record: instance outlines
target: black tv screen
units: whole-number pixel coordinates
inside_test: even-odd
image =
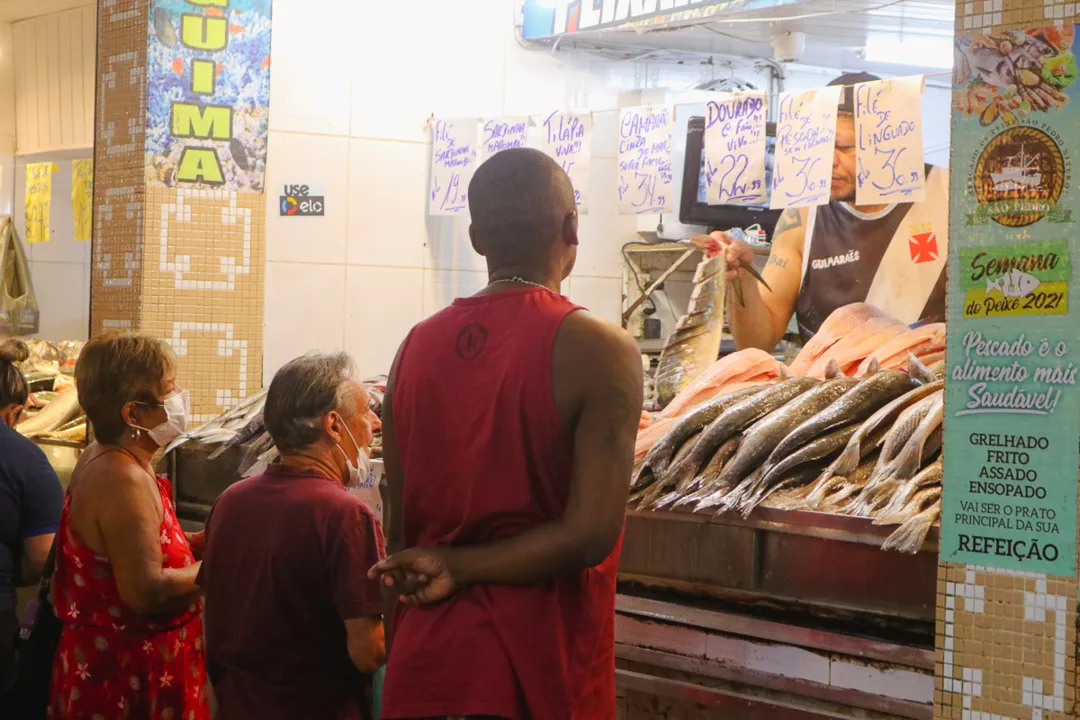
[[[731,205],[709,205],[706,200],[706,193],[704,153],[704,136],[705,118],[696,116],[689,118],[680,213],[680,222],[689,225],[703,225],[713,229],[725,230],[735,227],[745,228],[755,224],[760,224],[769,238],[783,210],[772,210],[765,206]],[[775,142],[775,125],[769,122],[766,129],[766,187],[771,187]]]

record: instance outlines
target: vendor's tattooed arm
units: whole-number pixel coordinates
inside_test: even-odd
[[[774,239],[786,231],[802,227],[803,223],[800,211],[796,208],[789,208],[783,212],[774,230],[773,235]]]

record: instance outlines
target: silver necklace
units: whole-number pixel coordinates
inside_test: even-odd
[[[504,283],[518,283],[551,291],[549,290],[551,289],[544,285],[526,280],[518,276],[515,276],[511,278],[495,280],[488,283],[492,285]]]

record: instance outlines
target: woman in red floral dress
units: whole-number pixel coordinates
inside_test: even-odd
[[[125,334],[106,334],[86,344],[76,369],[79,398],[98,439],[82,456],[72,476],[59,530],[53,591],[55,610],[65,625],[53,667],[50,716],[55,720],[209,720],[209,708],[200,601],[195,581],[202,537],[185,535],[174,512],[169,482],[154,475],[150,463],[157,450],[182,432],[187,412],[187,396],[175,387],[175,360],[167,345],[155,339]]]

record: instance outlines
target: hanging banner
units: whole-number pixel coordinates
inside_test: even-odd
[[[93,159],[81,159],[72,161],[72,192],[71,197],[74,226],[74,241],[90,241],[92,236],[92,221],[93,209],[92,204],[93,182]]]
[[[775,162],[770,206],[775,209],[812,206],[828,203],[830,197],[833,159],[836,137],[836,122],[840,85],[795,93],[782,93],[779,98]]]
[[[431,184],[429,199],[429,214],[436,216],[461,214],[467,207],[467,190],[478,163],[478,122],[471,119],[454,120],[435,120],[431,123],[432,139]]]
[[[147,62],[146,179],[150,186],[167,187],[211,186],[234,191],[263,192],[268,128],[271,20],[270,3],[265,0],[202,0],[194,5],[170,0],[152,0],[148,5],[150,16]]]
[[[58,167],[50,162],[30,163],[26,165],[26,188],[25,213],[26,243],[40,243],[49,241],[51,232],[50,222],[51,206],[52,174],[58,171]]]
[[[556,111],[535,120],[540,129],[539,149],[560,163],[563,169],[569,176],[573,185],[579,214],[588,214],[588,197],[592,142],[592,114],[563,111]]]
[[[480,134],[481,163],[493,155],[501,151],[514,148],[523,148],[527,146],[527,133],[529,122],[528,117],[505,117],[482,120]]]
[[[946,451],[940,551],[943,561],[1073,577],[1076,569],[1078,446],[1080,434],[1080,394],[1076,378],[1080,362],[1080,317],[1069,299],[1077,280],[1071,268],[1071,253],[1080,248],[1073,217],[1080,204],[1071,183],[1071,161],[1080,148],[1077,67],[1073,53],[1074,26],[957,37],[953,119],[946,412]]]
[[[704,134],[705,172],[708,205],[744,204],[749,205],[767,205],[769,196],[766,180],[766,99],[764,93],[733,93],[724,95],[724,100],[708,101]]]
[[[890,204],[896,202],[922,202],[925,198],[925,173],[921,103],[925,77],[920,75],[855,85],[857,182],[856,205]]]
[[[774,8],[794,4],[799,0],[662,0],[658,1],[602,0],[524,0],[522,35],[527,39],[558,36],[564,34],[599,30],[629,28],[697,22],[725,14]]]
[[[620,214],[642,214],[672,212],[672,135],[674,123],[674,106],[645,106],[622,109],[620,121],[619,169],[618,188]]]

